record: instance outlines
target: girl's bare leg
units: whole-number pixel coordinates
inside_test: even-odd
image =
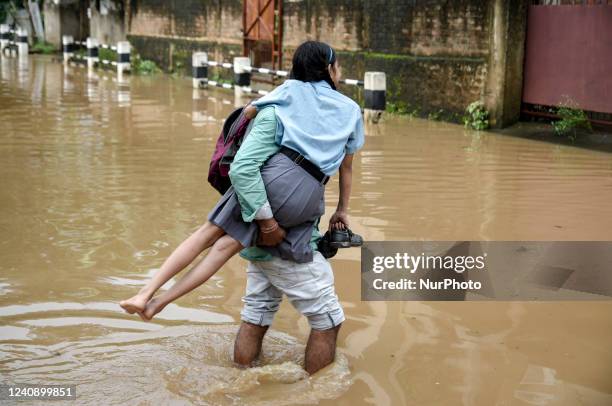
[[[159,270],[147,284],[134,296],[126,300],[120,301],[120,306],[130,314],[142,312],[145,308],[146,304],[156,291],[165,283],[188,265],[202,252],[214,244],[225,232],[217,226],[208,221],[179,245],[165,261]]]
[[[204,258],[190,270],[181,280],[176,283],[167,291],[148,301],[144,311],[138,314],[145,320],[149,320],[156,314],[162,310],[167,304],[184,295],[205,282],[213,275],[233,256],[240,251],[243,247],[240,243],[228,235],[224,235],[217,240]]]

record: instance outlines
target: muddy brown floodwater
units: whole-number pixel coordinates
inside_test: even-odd
[[[82,67],[66,67],[50,58],[36,57],[23,61],[2,59],[0,74],[0,170],[2,174],[0,262],[0,375],[3,382],[77,384],[78,404],[292,404],[525,405],[612,405],[612,302],[515,302],[360,302],[359,249],[344,250],[332,260],[337,290],[348,317],[339,336],[339,356],[333,365],[311,378],[305,378],[299,364],[309,325],[285,302],[265,343],[260,367],[245,371],[232,368],[230,357],[245,285],[245,261],[236,257],[208,283],[166,308],[151,324],[122,312],[116,302],[135,293],[177,245],[201,224],[219,196],[204,180],[213,145],[223,118],[233,109],[234,94],[221,90],[192,91],[189,79],[166,76],[132,77],[119,82],[112,71],[89,75]],[[369,129],[365,147],[356,158],[350,214],[354,230],[370,240],[612,240],[612,155],[495,134],[465,131],[462,126],[391,116],[385,122]],[[336,178],[328,185],[326,216],[335,208],[338,183]]]

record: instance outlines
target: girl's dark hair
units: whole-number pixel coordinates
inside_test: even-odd
[[[324,80],[330,85],[332,89],[336,90],[336,87],[328,71],[327,66],[336,62],[336,54],[330,46],[324,43],[315,41],[308,41],[303,43],[295,50],[292,62],[293,66],[289,74],[289,78],[299,80],[305,82],[314,82]]]

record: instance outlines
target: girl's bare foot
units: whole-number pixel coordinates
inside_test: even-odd
[[[138,294],[126,300],[121,301],[119,304],[127,313],[131,314],[143,312],[145,309],[146,305],[150,298],[150,296],[142,293],[138,293]]]
[[[143,321],[149,321],[167,305],[158,298],[154,298],[149,300],[146,305],[143,312],[137,312]]]

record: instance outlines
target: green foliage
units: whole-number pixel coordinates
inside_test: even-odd
[[[0,23],[2,23],[3,24],[6,20],[7,13],[6,6],[6,2],[4,1],[0,1]]]
[[[161,72],[161,69],[152,61],[141,58],[139,54],[135,53],[131,53],[130,70],[131,73],[137,75],[150,75],[155,74]],[[117,52],[110,49],[100,48],[99,51],[99,58],[113,61],[117,61]]]
[[[395,103],[393,102],[387,102],[386,107],[386,111],[390,113],[401,114],[407,114],[408,112],[408,107],[406,103],[400,101]]]
[[[209,77],[208,80],[217,82],[221,84],[229,84],[233,83],[233,81],[222,78],[218,72],[216,72],[213,76]]]
[[[149,60],[143,59],[137,54],[135,54],[132,59],[131,64],[131,73],[139,75],[150,75],[155,74],[161,72],[161,69],[153,61]]]
[[[407,103],[400,101],[396,102],[387,102],[386,107],[386,112],[394,114],[407,115],[411,117],[415,117],[419,115],[419,109],[417,108],[411,109]]]
[[[12,15],[14,19],[15,18],[17,10],[18,3],[21,5],[21,2],[18,2],[16,0],[0,0],[0,23],[5,23],[8,15]]]
[[[576,139],[578,129],[585,129],[591,131],[593,130],[586,114],[583,110],[579,109],[577,103],[573,102],[569,97],[566,101],[559,104],[556,109],[551,109],[551,112],[557,114],[560,118],[560,120],[552,122],[552,125],[556,134],[560,136],[566,136],[572,140]]]
[[[428,119],[434,121],[440,121],[444,113],[444,109],[440,109],[434,112],[430,112],[428,115]]]
[[[130,70],[131,74],[140,75],[150,75],[155,74],[161,72],[161,69],[152,61],[143,59],[137,54],[133,53],[131,56],[130,66]],[[109,49],[99,47],[99,57],[100,61],[105,60],[116,61],[118,55],[116,51]],[[81,48],[75,52],[84,56],[85,50]]]
[[[463,121],[466,128],[471,128],[477,130],[486,130],[489,126],[489,113],[483,103],[479,101],[476,101],[469,104],[466,110],[466,114],[463,118]]]
[[[184,73],[184,68],[185,66],[183,62],[178,60],[175,60],[172,69],[172,76],[175,77],[179,76]]]
[[[116,61],[117,59],[117,53],[111,49],[103,48],[100,47],[98,51],[99,59],[101,60],[105,60]],[[83,49],[82,52],[86,52]]]
[[[33,53],[52,54],[56,52],[56,48],[51,44],[46,42],[40,41],[38,41],[33,45],[32,50]]]

